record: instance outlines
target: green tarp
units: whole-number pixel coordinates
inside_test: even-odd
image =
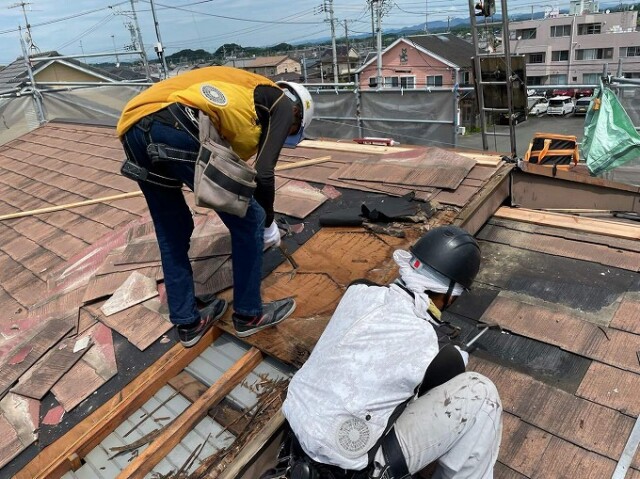
[[[596,90],[585,119],[584,134],[582,145],[582,155],[591,174],[597,175],[621,166],[629,160],[640,157],[640,137],[628,115],[612,90],[601,82],[600,88]]]

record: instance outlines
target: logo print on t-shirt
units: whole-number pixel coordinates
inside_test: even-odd
[[[221,106],[225,106],[227,103],[227,99],[223,92],[213,86],[209,85],[203,85],[201,88],[201,94],[210,102],[215,105]]]

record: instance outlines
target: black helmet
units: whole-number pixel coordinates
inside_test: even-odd
[[[440,226],[429,231],[412,246],[410,250],[416,258],[433,269],[466,288],[470,287],[479,270],[481,258],[480,248],[474,237],[464,230],[455,226]]]

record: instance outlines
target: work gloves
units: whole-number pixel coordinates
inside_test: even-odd
[[[264,229],[263,239],[264,243],[264,248],[267,249],[273,246],[275,247],[279,247],[281,243],[281,236],[280,231],[275,221],[269,226]]]

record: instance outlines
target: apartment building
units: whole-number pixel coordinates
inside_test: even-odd
[[[511,54],[525,55],[527,81],[527,85],[546,85],[597,84],[602,73],[604,64],[608,64],[608,71],[615,73],[621,59],[623,76],[640,79],[640,33],[637,28],[637,11],[584,13],[590,10],[572,9],[583,14],[569,15],[548,11],[545,18],[510,23],[510,36]]]

